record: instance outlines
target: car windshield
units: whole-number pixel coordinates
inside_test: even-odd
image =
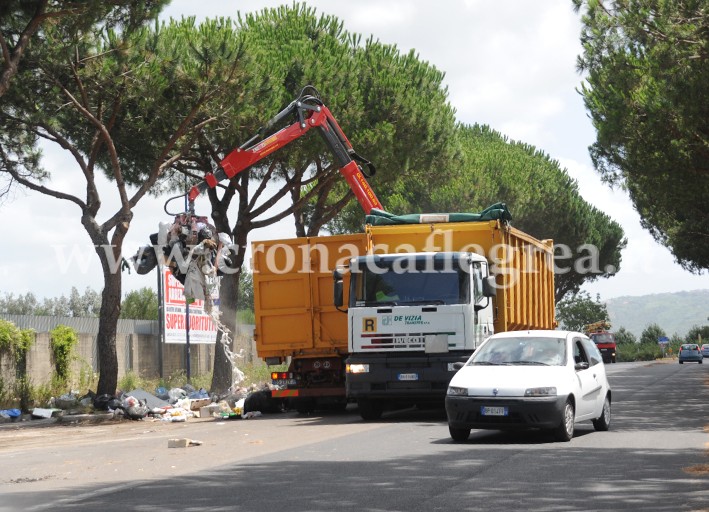
[[[564,365],[566,361],[566,347],[565,338],[549,337],[531,337],[522,336],[518,337],[510,337],[490,338],[474,353],[468,364],[476,365]]]
[[[696,345],[682,345],[681,350],[693,350],[698,349],[698,346]]]

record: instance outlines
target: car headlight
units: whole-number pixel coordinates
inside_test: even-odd
[[[467,396],[468,394],[468,389],[466,388],[459,387],[449,386],[447,390],[447,395],[452,396]]]
[[[551,396],[557,396],[557,387],[539,387],[537,388],[529,388],[525,390],[525,397],[530,397]]]
[[[369,364],[350,364],[346,365],[346,372],[349,373],[355,374],[368,373],[369,371]]]

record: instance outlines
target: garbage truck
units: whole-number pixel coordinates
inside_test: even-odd
[[[509,225],[510,215],[505,204],[496,204],[478,214],[427,214],[397,217],[375,208],[369,213],[363,233],[254,242],[251,247],[254,276],[255,341],[258,355],[270,365],[288,363],[287,369],[272,373],[273,397],[289,399],[301,413],[329,404],[342,406],[355,400],[364,419],[375,419],[389,406],[443,404],[447,385],[454,372],[453,363],[465,361],[485,337],[496,331],[555,327],[552,241],[540,241]]]
[[[553,329],[556,325],[554,307],[553,244],[551,240],[538,240],[509,225],[510,214],[505,205],[499,203],[478,214],[448,214],[395,216],[374,210],[367,217],[367,254],[349,259],[346,272],[335,272],[335,306],[347,305],[348,335],[348,356],[345,362],[347,398],[357,401],[360,414],[365,420],[377,419],[387,408],[409,406],[441,406],[456,363],[465,361],[483,340],[494,332],[534,329]],[[343,291],[346,287],[350,290],[346,301]],[[340,276],[350,276],[347,284]]]

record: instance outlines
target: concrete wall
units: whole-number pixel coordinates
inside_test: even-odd
[[[54,371],[49,332],[59,324],[68,325],[76,330],[79,338],[75,351],[76,357],[71,370],[72,380],[78,383],[80,374],[98,373],[98,351],[96,341],[95,319],[72,319],[49,317],[20,317],[12,315],[0,315],[2,319],[11,321],[21,329],[31,328],[35,330],[35,340],[27,355],[25,372],[35,386],[50,382]],[[123,323],[116,334],[116,347],[118,362],[118,380],[131,370],[142,378],[155,379],[161,377],[161,362],[162,364],[162,376],[166,378],[179,371],[186,372],[186,352],[184,344],[162,344],[157,333],[157,321],[154,328],[148,323],[143,322],[139,324]],[[211,372],[213,367],[215,344],[190,344],[190,372],[193,377]],[[235,339],[234,346],[236,353],[243,349],[244,358],[238,358],[237,365],[257,361],[253,339],[253,326],[241,326]],[[0,376],[7,385],[15,381],[17,370],[12,354],[0,353]]]

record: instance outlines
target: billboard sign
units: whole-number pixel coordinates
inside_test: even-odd
[[[175,278],[167,267],[162,267],[163,289],[164,343],[186,344],[186,306],[183,285]],[[204,309],[204,300],[196,300],[189,304],[189,336],[190,344],[216,343],[217,328],[211,317]],[[214,309],[218,308],[215,304]]]

